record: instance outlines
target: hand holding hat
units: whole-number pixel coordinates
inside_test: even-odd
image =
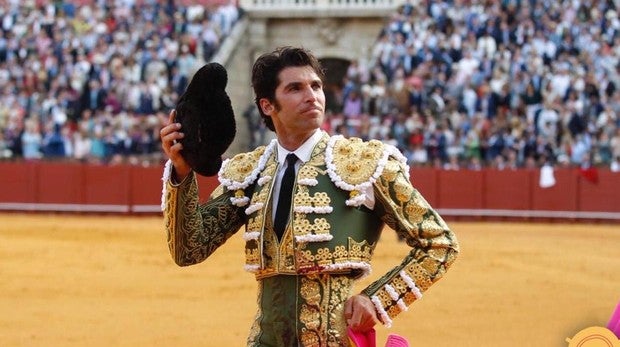
[[[184,94],[177,101],[175,121],[180,123],[184,133],[184,137],[180,141],[183,147],[180,153],[194,172],[205,176],[214,176],[220,169],[222,162],[221,156],[228,149],[234,138],[236,131],[235,118],[230,99],[225,90],[228,79],[227,73],[224,67],[217,63],[208,63],[199,69],[194,75]]]

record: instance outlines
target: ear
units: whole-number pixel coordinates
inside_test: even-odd
[[[263,113],[266,115],[271,116],[275,110],[275,108],[273,104],[266,98],[263,98],[259,100],[259,104]]]

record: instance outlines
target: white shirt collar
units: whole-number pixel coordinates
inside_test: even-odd
[[[323,135],[323,130],[318,129],[298,148],[294,152],[290,152],[281,146],[279,142],[277,144],[278,162],[281,166],[285,162],[286,156],[290,153],[294,153],[298,157],[300,161],[304,163],[310,160],[311,155],[313,150],[315,146],[321,139]]]

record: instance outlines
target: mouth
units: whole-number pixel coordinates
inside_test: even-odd
[[[313,105],[310,107],[308,107],[302,110],[301,113],[303,114],[316,112],[321,113],[323,112],[323,108],[321,106],[317,105]]]

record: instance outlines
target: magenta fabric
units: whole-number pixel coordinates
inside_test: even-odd
[[[619,339],[620,337],[620,303],[619,301],[611,317],[607,326],[607,328],[613,332]]]

